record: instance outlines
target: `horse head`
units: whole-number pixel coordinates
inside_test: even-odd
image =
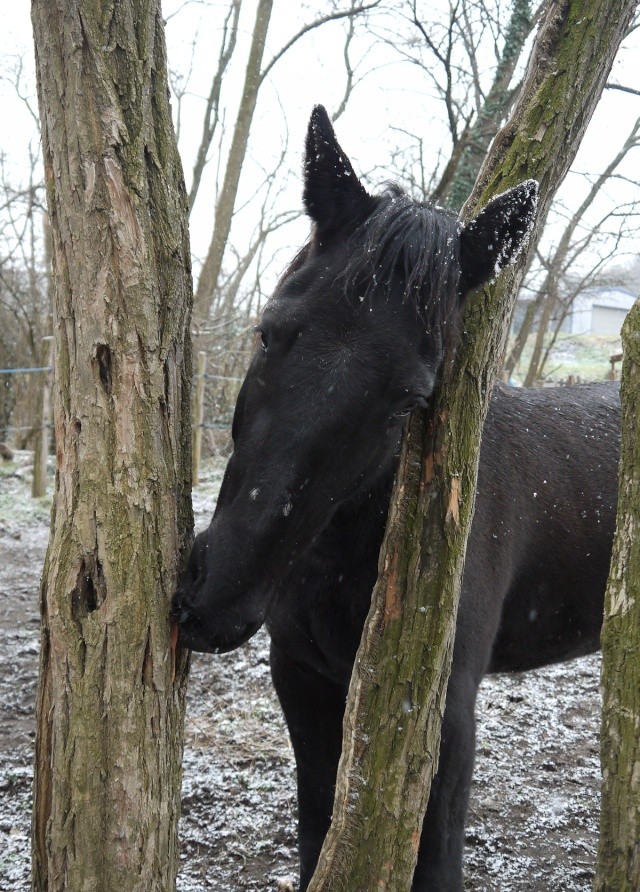
[[[445,210],[415,201],[395,186],[373,196],[364,187],[338,143],[325,109],[316,106],[308,128],[304,174],[304,205],[313,225],[311,236],[280,281],[257,326],[255,350],[236,405],[232,429],[234,449],[226,470],[215,512],[209,528],[197,536],[172,606],[183,644],[197,651],[220,652],[234,648],[254,634],[264,621],[281,578],[330,521],[338,506],[370,488],[396,459],[405,416],[418,407],[427,407],[448,348],[454,344],[461,305],[467,292],[494,277],[501,267],[515,260],[528,235],[535,215],[537,185],[530,180],[493,199],[472,222],[463,224]]]

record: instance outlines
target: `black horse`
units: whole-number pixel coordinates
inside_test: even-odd
[[[337,142],[324,108],[312,113],[306,144],[304,203],[313,223],[312,235],[281,280],[259,324],[256,350],[237,402],[233,424],[234,445],[210,528],[198,535],[172,607],[183,645],[212,654],[236,648],[266,623],[271,634],[271,672],[291,736],[297,762],[301,890],[308,886],[330,819],[345,700],[351,670],[375,579],[404,417],[416,407],[426,407],[449,344],[454,346],[461,303],[467,293],[514,259],[527,236],[535,211],[536,183],[524,183],[492,201],[473,222],[463,225],[443,210],[415,202],[395,187],[376,197],[366,192]],[[614,385],[542,390],[496,389],[484,430],[475,516],[469,542],[452,668],[443,723],[440,762],[426,815],[413,890],[461,890],[464,824],[474,759],[474,708],[478,686],[485,672],[523,670],[597,650],[614,523],[620,403]]]

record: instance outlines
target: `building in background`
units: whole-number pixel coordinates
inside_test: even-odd
[[[615,337],[619,338],[624,319],[636,300],[636,294],[627,287],[613,285],[589,288],[577,294],[573,299],[571,308],[560,324],[560,332],[565,334]],[[530,300],[523,297],[522,291],[514,312],[513,331],[519,332]],[[550,331],[556,330],[564,308],[560,305],[553,314],[550,321]],[[532,333],[538,330],[537,318],[531,329]]]
[[[634,304],[636,297],[631,291],[620,287],[600,287],[587,290],[577,295],[573,303],[572,309],[562,327],[563,331],[572,334],[587,334],[619,337],[624,320],[628,312]]]

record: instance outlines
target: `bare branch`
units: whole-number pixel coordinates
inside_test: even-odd
[[[319,17],[312,22],[304,26],[284,44],[282,48],[274,55],[270,61],[262,71],[259,79],[261,84],[274,66],[285,54],[291,47],[307,34],[316,29],[329,22],[359,15],[376,8],[380,6],[381,0],[375,0],[367,4],[358,5],[352,4],[350,9],[330,13]]]

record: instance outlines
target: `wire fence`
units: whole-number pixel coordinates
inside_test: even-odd
[[[234,406],[242,379],[236,372],[244,367],[243,352],[236,347],[222,351],[213,349],[210,355],[214,358],[215,370],[206,371],[207,350],[198,351],[197,372],[192,375],[193,397],[192,435],[193,439],[192,462],[192,476],[195,484],[198,479],[198,469],[201,461],[203,440],[206,431],[206,449],[209,455],[223,454],[229,451],[231,423]],[[54,435],[50,412],[50,373],[54,371],[51,350],[48,363],[40,366],[19,366],[11,368],[0,368],[0,381],[5,380],[8,392],[13,392],[14,386],[10,377],[41,374],[42,382],[35,385],[42,390],[38,402],[42,402],[40,418],[33,418],[33,424],[23,423],[33,417],[35,406],[33,388],[28,385],[26,392],[20,384],[20,408],[15,416],[14,398],[11,404],[3,407],[4,424],[0,422],[0,433],[5,459],[12,456],[11,444],[18,443],[21,450],[28,448],[27,443],[33,443],[33,476],[32,495],[37,496],[46,493],[47,461]]]
[[[30,425],[9,425],[5,426],[0,424],[0,429],[5,437],[8,434],[24,432],[34,432],[50,429],[54,426],[50,424]],[[49,372],[53,371],[53,366],[43,366],[39,367],[17,367],[0,369],[0,375],[11,375]]]
[[[48,372],[53,370],[53,366],[47,366],[43,367],[28,367],[22,368],[0,369],[0,374],[22,374],[34,372]]]
[[[5,437],[7,434],[31,431],[52,430],[53,424],[38,425],[32,425],[2,426],[0,423],[0,428],[4,433]],[[53,371],[53,366],[44,366],[40,367],[21,367],[0,369],[0,375],[10,375],[49,372]],[[240,377],[206,373],[202,376],[195,374],[191,377],[194,382],[199,378],[236,383],[241,383],[243,379]],[[231,424],[226,422],[204,423],[192,426],[207,430],[230,430]]]

